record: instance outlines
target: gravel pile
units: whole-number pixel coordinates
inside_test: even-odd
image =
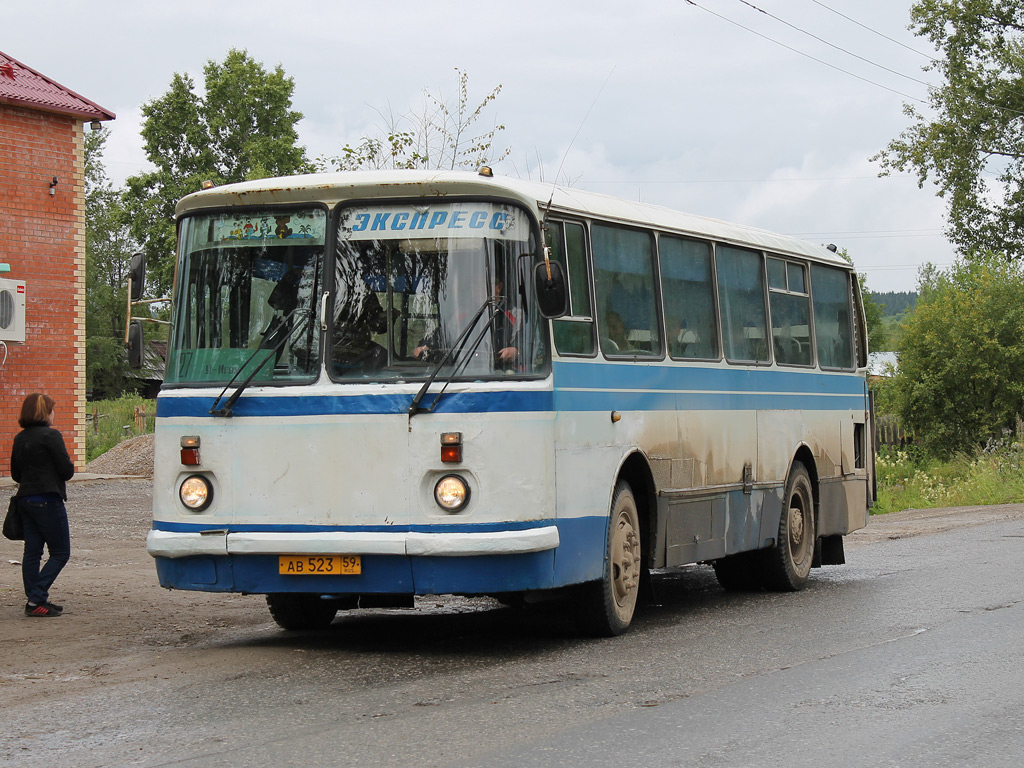
[[[124,475],[146,477],[152,477],[154,464],[154,437],[151,433],[123,441],[110,450],[88,463],[83,471],[89,473],[108,475]]]

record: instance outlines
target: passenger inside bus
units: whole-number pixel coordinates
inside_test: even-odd
[[[520,327],[520,317],[518,309],[509,305],[504,296],[504,281],[498,278],[493,289],[490,328],[495,367],[501,369],[515,364],[519,355],[517,344]],[[440,328],[436,327],[425,336],[413,350],[413,356],[417,359],[426,361],[434,359],[436,353],[444,354],[446,350],[442,350]]]
[[[630,345],[625,324],[620,314],[613,310],[606,312],[604,328],[605,332],[602,338],[602,345],[606,352],[613,354],[624,354],[629,352]]]

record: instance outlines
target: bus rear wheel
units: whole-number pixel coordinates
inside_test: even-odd
[[[329,626],[335,617],[338,609],[333,601],[321,599],[319,595],[311,594],[277,593],[265,596],[271,616],[280,627],[287,630],[310,630],[323,629]]]
[[[608,637],[622,634],[630,626],[638,598],[643,570],[641,535],[637,506],[630,485],[621,481],[616,487],[612,502],[607,540],[607,552],[605,572],[602,579],[585,585],[584,599],[580,602],[580,623],[589,634]]]
[[[801,462],[793,465],[786,487],[782,512],[775,546],[762,552],[765,566],[763,571],[765,586],[776,591],[795,591],[803,588],[807,583],[815,552],[816,534],[813,488],[809,473]]]

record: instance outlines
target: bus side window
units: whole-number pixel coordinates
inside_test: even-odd
[[[721,318],[726,358],[731,362],[769,362],[767,341],[762,258],[759,253],[720,244],[716,249],[716,261]]]
[[[663,300],[666,322],[669,351],[672,358],[693,359],[716,359],[720,357],[716,314],[713,295],[711,248],[708,243],[667,236],[662,236],[659,241],[659,249],[662,279]]]
[[[811,268],[812,301],[819,365],[824,368],[854,369],[851,294],[848,274],[845,270],[814,264]]]
[[[592,229],[595,289],[602,349],[606,355],[661,357],[663,353],[656,298],[653,242],[650,233],[596,224]]]
[[[783,365],[810,366],[813,360],[810,338],[810,310],[806,284],[806,267],[800,263],[769,257],[767,261],[773,346],[776,363]]]
[[[549,222],[549,242],[554,260],[561,262],[568,277],[569,287],[569,310],[568,315],[553,322],[555,348],[563,355],[592,355],[595,350],[593,318],[591,308],[590,287],[586,261],[586,245],[583,225],[575,223]]]

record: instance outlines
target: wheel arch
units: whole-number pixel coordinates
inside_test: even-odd
[[[813,454],[810,449],[806,444],[800,444],[795,452],[784,480],[784,485],[788,483],[793,470],[794,465],[798,462],[802,464],[809,474],[812,488],[815,522],[819,521],[820,509],[819,474]]]
[[[637,450],[629,454],[620,466],[616,477],[615,486],[624,481],[629,483],[635,500],[641,528],[641,538],[644,564],[648,568],[652,567],[656,520],[657,492],[653,473],[646,457],[641,451]]]

